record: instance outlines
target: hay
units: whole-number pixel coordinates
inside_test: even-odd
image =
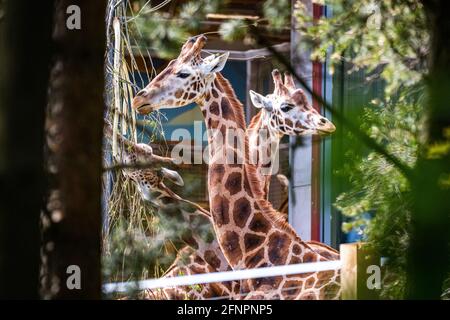
[[[177,249],[169,242],[165,241],[164,231],[158,227],[158,219],[154,214],[153,208],[144,202],[133,182],[120,170],[107,172],[103,175],[103,213],[104,217],[103,240],[103,268],[104,281],[116,281],[139,280],[150,277],[159,277],[170,264],[171,260],[167,258],[175,255]],[[139,121],[135,112],[131,107],[131,100],[134,94],[140,89],[138,83],[144,83],[142,72],[150,79],[156,74],[149,52],[139,46],[140,32],[133,15],[129,1],[112,0],[108,2],[108,12],[106,17],[107,37],[107,50],[105,58],[105,76],[106,80],[105,95],[106,106],[105,119],[113,124],[113,137],[120,134],[135,142],[139,142],[139,132],[154,132],[150,139],[155,141],[155,136],[162,137],[161,115],[156,114]],[[118,164],[116,160],[123,146],[119,139],[114,138],[104,144],[104,167],[108,167]],[[144,71],[139,69],[136,57],[144,63]],[[168,150],[162,145],[159,151],[165,154]],[[151,60],[148,66],[145,58]],[[129,32],[132,27],[133,33]]]

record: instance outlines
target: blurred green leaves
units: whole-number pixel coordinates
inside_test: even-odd
[[[238,40],[244,38],[247,33],[247,25],[244,20],[233,19],[226,22],[222,23],[219,29],[219,32],[222,38],[226,41],[231,41]]]
[[[157,52],[159,57],[169,59],[176,57],[181,46],[188,37],[199,34],[200,32],[201,23],[207,19],[208,14],[213,13],[219,13],[221,8],[226,4],[226,1],[214,0],[191,0],[176,8],[165,11],[158,10],[140,14],[135,17],[137,21],[138,37],[142,39],[142,45],[153,48]],[[291,8],[289,0],[268,0],[263,3],[263,13],[264,17],[251,23],[258,24],[263,21],[267,21],[267,28],[273,33],[290,27]],[[233,18],[222,22],[218,28],[218,33],[224,41],[231,41],[244,40],[249,43],[248,21],[243,18]],[[145,3],[141,1],[141,6]]]
[[[172,58],[178,55],[181,45],[189,36],[189,34],[185,28],[180,28],[180,20],[175,20],[165,19],[162,15],[155,13],[149,18],[144,18],[142,17],[138,18],[136,22],[140,31],[143,35],[142,42],[145,45],[153,48],[157,48],[158,56],[168,59]]]
[[[409,182],[400,171],[389,163],[379,154],[370,151],[366,157],[349,151],[346,157],[348,161],[341,173],[347,176],[350,182],[350,189],[338,196],[335,205],[345,216],[353,218],[341,226],[344,232],[355,230],[361,231],[364,237],[382,256],[389,257],[382,294],[382,298],[402,298],[405,290],[405,269],[406,259],[405,255],[409,242],[409,225],[411,213],[411,187]],[[390,153],[401,159],[412,168],[418,158],[420,135],[424,127],[422,119],[422,108],[420,104],[409,102],[393,103],[365,109],[361,124],[363,129],[378,142],[384,144]],[[367,218],[369,212],[371,219]]]
[[[140,15],[136,17],[137,28],[139,31],[139,38],[143,40],[141,44],[152,48],[157,52],[159,57],[169,59],[177,56],[182,45],[189,36],[197,34],[199,30],[202,20],[204,20],[207,14],[217,11],[221,2],[217,0],[199,0],[186,2],[176,13],[157,11]]]
[[[268,21],[270,26],[275,30],[280,30],[284,28],[290,28],[290,23],[291,11],[290,0],[266,0],[263,5],[263,10],[264,16]]]
[[[398,1],[383,1],[363,0],[359,1],[339,0],[331,0],[326,3],[332,10],[332,16],[314,21],[306,12],[306,7],[297,1],[294,13],[302,39],[309,42],[313,59],[325,60],[328,48],[332,48],[330,59],[332,72],[335,65],[344,61],[351,63],[354,70],[365,69],[370,72],[374,70],[381,65],[383,66],[380,76],[387,81],[386,94],[387,101],[401,86],[412,86],[420,81],[426,68],[425,62],[428,49],[429,38],[425,25],[425,16],[419,0]]]
[[[428,71],[427,60],[429,44],[429,33],[426,27],[426,18],[421,2],[417,0],[391,1],[357,0],[329,0],[327,4],[332,13],[328,18],[314,19],[308,15],[305,6],[300,2],[296,3],[294,14],[301,37],[311,50],[311,58],[327,62],[331,73],[339,66],[345,65],[348,74],[361,70],[370,75],[358,81],[361,86],[379,78],[384,84],[384,94],[369,105],[359,105],[358,109],[365,107],[362,118],[354,119],[366,133],[390,153],[409,167],[414,169],[423,145],[423,135],[426,130],[424,118],[424,78]],[[342,226],[343,232],[356,231],[388,260],[382,292],[382,298],[401,298],[405,296],[406,274],[406,255],[410,241],[412,205],[412,186],[401,172],[378,153],[368,150],[362,150],[350,147],[359,143],[351,134],[345,134],[346,144],[344,166],[338,170],[348,183],[346,191],[337,197],[335,205],[348,219]],[[428,149],[429,155],[436,156],[447,150],[446,143],[439,143]],[[448,181],[443,177],[443,185]]]

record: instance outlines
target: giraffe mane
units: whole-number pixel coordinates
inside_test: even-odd
[[[254,116],[253,116],[248,127],[248,129],[255,129],[253,128],[257,127],[258,123],[260,120],[262,116],[262,111],[260,111]]]
[[[307,242],[323,248],[333,252],[333,253],[340,254],[338,253],[340,252],[335,249],[329,246],[324,243],[322,243],[318,241],[312,240],[310,240]]]
[[[240,129],[246,130],[244,129],[246,128],[243,109],[243,105],[242,104],[238,99],[233,88],[232,87],[228,79],[224,78],[222,74],[220,73],[216,73],[216,79],[229,100],[231,108],[232,108],[236,117],[236,120]]]
[[[287,223],[283,214],[273,208],[272,204],[268,201],[264,199],[264,192],[261,190],[257,171],[255,166],[251,165],[246,165],[244,171],[252,193],[252,195],[257,201],[260,210],[275,224],[282,230],[288,232],[300,242],[307,247],[309,247],[306,243],[302,241],[298,235],[289,223]],[[232,108],[236,117],[236,122],[241,129],[246,129],[245,124],[243,106],[241,102],[237,98],[235,92],[230,83],[222,74],[216,72],[216,79],[229,100],[231,108]],[[245,159],[248,160],[249,150],[248,138],[245,134],[245,142],[244,146],[245,150]],[[258,116],[256,116],[252,120],[252,121]]]

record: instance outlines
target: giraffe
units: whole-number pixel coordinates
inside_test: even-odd
[[[335,250],[323,244],[311,241],[306,242],[317,252],[323,256],[332,259],[337,259],[340,257]],[[175,271],[179,269],[173,269],[176,270],[171,273],[173,274],[177,274],[177,272],[180,274],[192,274],[190,266],[195,264],[194,261],[199,259],[195,256],[195,252],[188,257],[192,263],[181,267],[183,271]],[[260,139],[257,139],[256,142],[251,144],[251,148],[256,148],[260,153],[263,146]],[[277,141],[277,147],[280,138],[281,138],[279,133],[272,135],[271,133],[270,137],[274,137]],[[277,81],[278,72],[276,69],[273,73],[274,81]],[[258,129],[265,129],[270,128],[269,126],[260,125]],[[268,190],[269,179],[265,179],[265,183]],[[257,176],[263,179],[262,173]],[[274,92],[274,95],[280,94],[278,92]],[[258,121],[259,124],[264,123],[263,121]],[[263,162],[258,162],[258,166]],[[255,118],[259,118],[258,114]],[[287,179],[286,177],[283,178]]]
[[[182,239],[186,246],[180,250],[174,262],[165,273],[164,277],[169,277],[231,270],[216,240],[212,238],[214,234],[211,227],[211,216],[209,212],[197,204],[182,198],[174,192],[164,183],[165,178],[177,185],[184,185],[183,178],[176,172],[162,166],[173,163],[173,159],[159,156],[153,153],[151,146],[141,143],[136,144],[119,135],[118,139],[123,146],[118,161],[123,161],[125,175],[134,181],[143,199],[149,202],[157,209],[160,216],[170,214],[170,218],[177,220],[181,217],[191,230],[197,231],[187,235]],[[162,299],[206,299],[215,297],[228,296],[233,297],[239,287],[237,282],[218,283],[206,284],[196,287],[190,286],[186,287],[166,288],[162,289]],[[151,291],[146,291],[143,298],[150,299],[161,298],[161,294]],[[107,124],[104,131],[106,135],[112,137],[112,131],[111,126]],[[136,169],[132,166],[142,164],[151,165],[151,168]],[[176,207],[181,213],[172,214]]]
[[[209,161],[208,182],[211,213],[215,231],[219,244],[230,266],[236,270],[279,265],[328,260],[317,253],[298,236],[292,228],[267,201],[259,184],[255,167],[248,163],[248,142],[245,135],[245,125],[243,109],[228,81],[220,73],[228,59],[228,53],[201,59],[200,52],[207,38],[202,35],[191,39],[184,44],[178,58],[170,62],[167,67],[133,98],[132,107],[143,115],[158,109],[182,107],[194,102],[201,107],[208,133],[208,143]],[[326,271],[290,276],[279,276],[270,278],[246,280],[241,282],[241,293],[247,293],[246,299],[313,299],[336,298],[340,291],[338,271]],[[236,148],[235,141],[236,136],[240,137],[241,147]]]
[[[284,84],[279,71],[276,69],[272,71],[272,76],[274,83],[274,93],[264,96],[250,90],[250,94],[251,100],[255,107],[261,109],[259,113],[253,117],[247,130],[250,148],[250,155],[256,164],[256,169],[258,173],[260,188],[263,189],[265,198],[268,199],[268,195],[271,177],[275,173],[273,166],[278,156],[280,140],[284,135],[297,136],[303,136],[313,134],[317,134],[324,135],[334,133],[335,127],[332,122],[318,113],[309,103],[302,89],[296,89],[294,80],[288,72],[285,73],[285,79]],[[339,260],[339,255],[336,250],[324,244],[314,241],[306,242],[317,252],[323,256],[332,260]],[[281,182],[284,179],[278,175],[277,177]],[[286,207],[287,202],[283,205]]]
[[[318,113],[309,103],[304,92],[300,89],[296,89],[292,76],[288,73],[285,74],[285,83],[283,83],[279,70],[275,69],[272,73],[274,84],[274,92],[265,97],[251,90],[250,93],[251,100],[256,108],[262,109],[259,113],[252,118],[248,130],[249,142],[251,146],[260,145],[260,148],[250,147],[250,153],[252,158],[256,164],[257,170],[263,178],[260,182],[266,198],[268,197],[268,192],[270,184],[270,178],[273,173],[273,161],[278,161],[275,158],[278,153],[280,140],[284,135],[297,136],[303,136],[311,134],[318,134],[322,135],[329,134],[335,131],[335,127],[332,122]]]
[[[163,199],[168,197],[174,199],[181,199],[163,184],[162,177],[152,170],[136,170],[132,171],[128,171],[128,175],[136,182],[140,191],[144,199],[152,202],[158,206],[164,205],[158,198],[151,195],[151,193],[159,192]],[[199,273],[199,263],[204,261],[197,253],[192,252],[192,248],[187,247],[179,252],[184,259],[178,258],[165,276],[174,276],[184,274],[190,274]],[[177,295],[172,293],[168,294],[166,289],[166,296],[174,297],[205,298],[205,294],[191,289],[186,292],[186,288],[170,288],[170,290],[177,290]],[[322,244],[313,241],[307,243],[317,252],[325,257],[329,257],[335,253],[331,248],[327,247]],[[182,178],[175,176],[176,172],[170,172],[165,168],[161,168],[162,173],[176,184],[182,185]],[[127,153],[125,157],[125,163],[130,164],[138,162],[138,158],[136,154]],[[216,255],[220,256],[221,252],[216,243],[207,245],[213,248]],[[154,156],[150,147],[145,144],[137,144],[138,147],[146,149],[150,155]],[[251,144],[252,148],[261,149],[262,145],[259,138],[255,144]],[[145,188],[145,185],[150,185],[152,188]],[[268,184],[270,180],[266,179],[266,184]],[[184,260],[184,263],[180,263],[180,260]],[[260,126],[261,129],[268,128]],[[205,210],[201,210],[204,215]],[[235,288],[238,283],[234,283]],[[219,269],[212,271],[221,271]],[[259,118],[258,114],[255,118]],[[206,212],[208,216],[211,214]],[[209,268],[210,273],[212,268]]]

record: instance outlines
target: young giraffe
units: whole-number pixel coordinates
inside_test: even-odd
[[[133,98],[132,107],[143,115],[157,109],[180,107],[195,102],[200,106],[208,129],[209,155],[208,183],[212,217],[217,238],[224,254],[233,269],[243,269],[326,260],[300,239],[296,233],[272,207],[265,199],[259,184],[255,167],[248,164],[248,144],[245,138],[245,125],[242,105],[237,99],[229,83],[220,73],[228,57],[227,53],[219,56],[202,59],[200,53],[206,39],[203,35],[187,41],[177,59],[170,62],[167,67]],[[339,294],[339,271],[327,271],[299,275],[247,280],[241,282],[241,292],[248,293],[247,298],[284,299],[317,299],[336,298]],[[222,139],[231,135],[243,137],[241,149],[235,147],[235,139]]]
[[[187,246],[179,251],[178,255],[172,266],[168,268],[164,277],[169,277],[231,270],[215,238],[211,223],[210,213],[197,204],[182,198],[165,185],[164,179],[167,179],[178,185],[183,185],[183,180],[176,171],[170,170],[161,166],[173,163],[174,159],[155,155],[151,147],[142,143],[136,144],[119,135],[118,139],[123,147],[120,157],[125,165],[132,166],[142,163],[151,164],[152,168],[139,169],[131,168],[125,168],[124,173],[135,182],[143,199],[150,202],[158,211],[159,216],[170,214],[170,218],[178,220],[177,223],[183,223],[188,224],[188,229],[197,231],[185,235],[182,240]],[[205,299],[224,296],[234,296],[240,286],[235,282],[204,284],[197,288],[190,286],[186,287],[164,288],[162,292],[165,299]],[[158,294],[148,290],[144,296],[149,299],[159,298]],[[112,137],[112,131],[111,126],[107,125],[104,130],[106,135]],[[180,216],[184,221],[179,221]]]
[[[289,73],[285,73],[285,83],[283,83],[279,72],[276,68],[272,73],[274,84],[274,92],[265,97],[251,90],[249,91],[252,102],[256,108],[263,109],[258,114],[253,117],[249,126],[248,131],[249,142],[251,146],[260,145],[258,149],[250,147],[250,152],[251,158],[256,164],[257,170],[264,179],[261,179],[260,183],[266,197],[268,197],[268,193],[271,175],[274,174],[272,166],[278,153],[280,140],[284,135],[297,136],[303,136],[313,134],[318,134],[322,135],[329,134],[335,131],[335,127],[332,122],[318,113],[309,103],[304,93],[301,89],[295,89],[295,85],[292,77]]]
[[[264,197],[268,199],[271,176],[275,173],[273,167],[274,163],[278,161],[279,146],[281,139],[284,135],[297,136],[303,136],[311,134],[318,134],[322,135],[329,134],[335,131],[335,127],[332,122],[318,113],[309,103],[304,92],[300,89],[296,89],[294,81],[292,77],[289,73],[285,73],[285,82],[283,83],[279,72],[276,68],[272,73],[274,84],[274,92],[265,97],[251,90],[250,93],[251,100],[255,107],[261,109],[259,113],[253,117],[247,131],[250,148],[250,156],[253,162],[251,163],[256,163],[260,187],[264,192]],[[306,242],[317,252],[323,256],[331,260],[335,260],[339,259],[339,255],[336,250],[324,244],[314,241]]]

